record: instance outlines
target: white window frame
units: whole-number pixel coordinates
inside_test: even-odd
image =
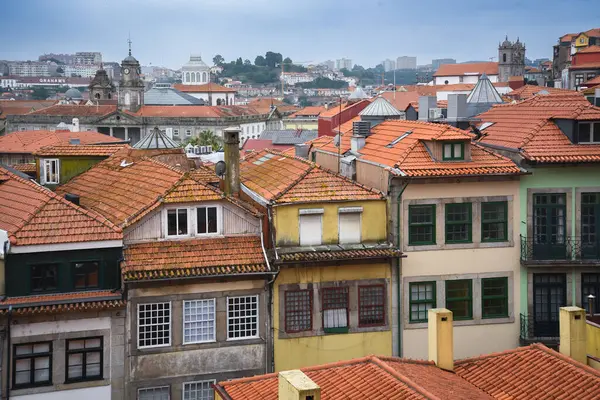
[[[206,236],[213,236],[222,234],[222,206],[212,203],[208,203],[206,204],[201,204],[195,207],[194,208],[194,213],[195,221],[194,219],[195,231],[195,235],[203,237]],[[216,208],[217,228],[216,232],[212,232],[200,233],[198,223],[198,208]],[[207,225],[208,223],[208,217],[207,219]]]
[[[585,124],[586,124],[590,126],[590,141],[580,141],[577,143],[584,144],[600,144],[600,132],[595,132],[595,130],[594,129],[596,125],[600,126],[600,122],[592,121],[588,122],[583,122],[579,123],[580,125]],[[596,141],[596,136],[598,136],[598,137]]]
[[[190,344],[205,343],[209,343],[216,342],[216,298],[211,298],[209,299],[204,299],[184,300],[182,306],[182,341],[184,345]],[[203,322],[210,321],[210,319],[204,320],[196,319],[198,320],[186,322],[185,317],[185,313],[186,305],[193,303],[201,303],[206,302],[212,303],[213,322],[212,331],[212,338],[208,340],[186,341],[186,337],[185,333],[186,329],[186,323],[199,323]]]
[[[189,237],[191,231],[192,233],[192,228],[190,224],[190,209],[187,207],[172,207],[165,209],[164,215],[164,229],[165,237],[171,238],[184,237]],[[168,221],[168,217],[169,211],[175,210],[177,216],[180,209],[186,211],[187,224],[187,233],[183,234],[179,234],[171,235],[169,233]],[[178,217],[177,219],[177,231],[179,231],[178,227],[179,223]]]
[[[244,340],[255,339],[260,337],[260,299],[258,295],[249,295],[245,296],[228,296],[227,299],[227,341],[237,341]],[[256,334],[252,336],[236,337],[232,337],[231,338],[229,328],[232,320],[241,317],[230,317],[229,312],[230,301],[234,299],[240,299],[245,298],[249,299],[252,298],[256,298]]]
[[[299,212],[298,224],[299,242],[299,246],[315,246],[322,245],[323,241],[323,219],[324,209],[320,208],[321,209],[300,209]],[[310,216],[318,215],[320,219],[320,239],[318,243],[307,243],[306,241],[302,242],[302,216]]]
[[[170,388],[169,384],[164,386],[146,387],[142,388],[138,388],[137,392],[137,396],[136,399],[139,400],[140,396],[140,392],[146,391],[167,389],[167,395],[168,395],[167,399],[170,400],[171,396],[170,395]]]
[[[60,184],[60,159],[42,159],[41,162],[42,175],[41,178],[42,184]],[[55,180],[47,180],[46,178],[48,167],[52,165],[54,162],[56,170],[55,174]]]
[[[173,129],[173,136],[179,136],[179,129],[175,129],[177,128]]]
[[[172,305],[170,301],[168,302],[140,303],[137,304],[137,317],[136,315],[137,332],[136,341],[138,349],[147,349],[152,348],[167,347],[171,346],[172,338],[172,320],[173,316],[172,311]],[[140,322],[140,306],[147,306],[158,305],[161,304],[168,304],[169,319],[168,326],[169,335],[168,338],[168,342],[166,343],[154,345],[140,345],[140,337],[139,339],[141,323]],[[143,326],[151,326],[152,324],[148,325]],[[164,324],[159,325],[165,325]]]
[[[192,135],[192,129],[187,129],[185,130],[185,134],[188,138],[189,137]]]
[[[210,389],[210,385],[214,385],[216,382],[216,380],[212,379],[213,380],[196,381],[184,382],[182,385],[182,400],[186,400],[185,393],[188,385],[193,385],[204,384],[208,383]],[[213,395],[213,400],[214,398],[214,393]],[[212,387],[210,390],[212,391]]]
[[[362,242],[362,217],[363,207],[340,207],[338,210],[338,240],[339,244],[358,244]],[[358,241],[342,241],[342,234],[341,236],[342,228],[342,215],[357,214],[358,216]]]

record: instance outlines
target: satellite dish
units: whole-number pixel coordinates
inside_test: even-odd
[[[222,177],[225,175],[227,169],[226,164],[225,162],[221,160],[222,161],[218,161],[215,166],[215,172],[217,176]]]

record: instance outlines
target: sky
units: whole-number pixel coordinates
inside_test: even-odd
[[[507,35],[512,41],[519,37],[526,45],[526,55],[529,59],[552,58],[552,47],[563,34],[583,31],[600,26],[600,8],[596,0],[370,0],[0,0],[0,60],[35,60],[43,53],[73,53],[77,51],[101,51],[105,61],[120,61],[127,56],[127,38],[131,35],[133,55],[143,64],[178,68],[188,60],[191,53],[199,54],[211,65],[214,54],[220,54],[228,61],[240,57],[254,61],[255,56],[270,51],[278,52],[298,63],[313,63],[345,57],[366,67],[375,65],[387,58],[393,59],[402,55],[416,56],[418,64],[427,64],[434,58],[454,58],[460,61],[478,60],[485,61],[497,56],[498,43]]]

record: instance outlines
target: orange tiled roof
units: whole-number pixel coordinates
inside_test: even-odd
[[[258,273],[269,272],[262,250],[260,236],[232,236],[228,237],[207,238],[188,240],[158,241],[129,245],[124,252],[125,261],[122,268],[124,280],[144,280],[191,277],[197,276],[234,275],[249,273]]]
[[[476,75],[480,75],[484,73],[488,75],[498,75],[498,62],[481,62],[479,63],[448,64],[442,64],[433,75],[435,77],[451,76]]]
[[[13,100],[9,101],[0,101],[0,119],[5,119],[7,115],[23,115],[28,113],[42,108],[49,107],[57,103],[57,100],[42,100],[38,101],[34,100]]]
[[[17,131],[0,137],[0,153],[34,153],[43,147],[55,145],[64,145],[69,143],[71,139],[79,139],[81,144],[109,143],[114,142],[119,142],[122,140],[101,133],[90,131],[79,132],[39,130],[37,131]]]
[[[190,171],[190,176],[194,179],[202,182],[211,183],[216,183],[220,182],[220,178],[216,175],[214,166],[211,167],[204,165]]]
[[[358,159],[374,162],[392,169],[400,170],[405,176],[424,177],[486,175],[510,175],[522,173],[520,168],[507,158],[492,152],[470,142],[471,136],[466,132],[448,125],[416,121],[398,120],[388,120],[372,128],[371,135],[367,137],[365,145],[360,151],[362,156]],[[471,161],[444,162],[434,159],[424,141],[459,140],[465,141],[466,145],[471,145]],[[392,146],[391,142],[403,136],[405,136]]]
[[[600,46],[598,45],[594,45],[585,48],[578,51],[577,54],[586,53],[596,53],[600,52]]]
[[[13,168],[21,172],[29,173],[33,173],[37,172],[36,165],[35,163],[25,163],[21,164],[15,164],[10,166]]]
[[[40,115],[63,116],[78,116],[82,117],[87,116],[104,116],[116,111],[117,111],[117,105],[68,105],[58,104],[56,105],[30,112],[29,115]]]
[[[361,116],[357,116],[344,123],[333,129],[333,133],[340,134],[340,143],[339,147],[335,145],[335,140],[334,142],[333,137],[329,137],[329,140],[325,142],[320,146],[318,148],[331,153],[338,153],[338,151],[343,154],[351,149],[351,142],[350,142],[353,130],[353,123],[361,120]]]
[[[583,145],[573,144],[562,132],[555,123],[553,119],[569,119],[581,121],[600,119],[600,107],[594,107],[581,94],[562,94],[538,95],[516,104],[498,105],[477,117],[483,122],[494,122],[483,131],[484,136],[480,139],[480,143],[500,146],[520,151],[523,156],[529,160],[543,162],[600,162],[600,145]]]
[[[49,190],[29,180],[16,175],[0,167],[0,228],[9,232],[10,241],[14,245],[32,245],[66,243],[112,240],[122,240],[121,230],[109,221],[93,212],[84,209],[66,200]]]
[[[211,82],[206,84],[196,85],[174,84],[173,87],[177,90],[184,92],[190,92],[194,93],[199,92],[205,92],[226,93],[224,92],[236,93],[237,90],[230,88],[225,87],[215,83]]]
[[[64,144],[58,145],[46,146],[35,152],[33,154],[37,156],[103,156],[107,157],[124,148],[130,147],[126,144],[102,145],[77,145]]]
[[[363,186],[344,177],[323,169],[311,162],[298,158],[267,150],[251,154],[241,161],[241,173],[242,183],[251,190],[270,202],[277,203],[291,203],[360,200],[375,200],[383,198],[381,193]]]
[[[514,100],[524,100],[532,97],[538,93],[542,91],[546,91],[550,94],[571,94],[575,95],[580,93],[572,90],[532,85],[525,85],[504,95]]]
[[[589,80],[584,83],[586,85],[600,85],[600,75],[598,76],[596,76],[596,77]]]
[[[279,253],[279,257],[278,261],[283,262],[289,262],[306,261],[310,262],[319,261],[333,261],[359,259],[395,258],[402,255],[401,251],[392,247],[376,248],[378,247],[369,248],[366,246],[362,249],[340,249],[342,248],[322,250],[290,252],[286,253]]]
[[[300,369],[320,387],[322,400],[353,399],[387,400],[398,399],[493,399],[488,395],[454,374],[437,368],[432,362],[424,361],[397,359],[385,357],[370,356],[351,360]],[[225,393],[233,400],[278,400],[278,373],[265,375],[220,382],[216,387],[217,392]]]
[[[560,37],[559,40],[561,42],[571,42],[574,38],[578,36],[578,34],[576,33],[568,33],[570,34],[566,34]]]
[[[322,112],[326,110],[325,107],[321,106],[309,106],[301,109],[295,112],[294,114],[290,115],[290,119],[291,118],[310,116],[317,116],[321,114]]]
[[[96,291],[92,291],[38,295],[14,297],[9,297],[0,302],[0,313],[6,313],[9,305],[13,307],[12,313],[18,315],[35,314],[58,313],[70,311],[88,311],[92,310],[96,311],[107,309],[121,308],[125,306],[125,302],[120,291],[107,290],[100,290]]]
[[[406,110],[410,103],[414,102],[418,102],[419,96],[419,92],[415,91],[407,91],[405,92],[401,91],[391,92],[387,91],[382,93],[380,95],[390,102],[397,110],[402,111]]]
[[[457,375],[498,399],[530,400],[543,399],[573,399],[584,400],[598,399],[600,391],[600,372],[593,369],[540,344],[534,344],[530,346],[458,361],[455,364],[455,371]]]
[[[303,143],[309,145],[309,154],[313,150],[324,146],[333,141],[335,137],[329,136],[321,136]],[[284,154],[290,156],[295,156],[295,146],[281,152]]]
[[[333,105],[319,115],[320,119],[322,117],[329,118],[334,116],[340,113],[340,106],[338,103],[337,105]],[[346,102],[342,103],[341,108],[342,112],[353,107],[358,107],[366,102],[370,104],[371,99],[366,99],[356,102]]]

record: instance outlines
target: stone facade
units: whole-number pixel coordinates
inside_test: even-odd
[[[509,41],[507,36],[505,41],[499,45],[498,52],[498,64],[499,82],[507,82],[511,76],[524,76],[525,58],[525,45],[517,39],[514,43]]]

